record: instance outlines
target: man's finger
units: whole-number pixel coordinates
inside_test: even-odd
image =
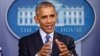
[[[51,43],[53,42],[50,41],[46,43],[45,43],[43,47],[43,49],[46,47],[51,47]]]
[[[60,41],[57,39],[55,39],[55,41],[59,47],[61,45]]]
[[[59,40],[57,39],[54,40],[56,41],[54,42],[59,43]]]
[[[47,53],[44,52],[40,53],[44,56],[47,56]]]
[[[53,41],[47,41],[49,42],[45,43],[45,45],[51,45]]]
[[[60,47],[64,45],[66,45],[62,42],[61,42],[57,39],[55,39],[56,44],[57,42],[58,47]]]
[[[51,50],[51,46],[46,46],[42,48],[45,50]]]
[[[64,53],[59,54],[59,56],[63,56],[66,55],[67,56],[67,52],[62,52]]]
[[[50,49],[46,49],[42,51],[44,52],[42,53],[44,53],[48,54],[50,51]]]
[[[59,50],[62,52],[66,52],[69,51],[65,48]]]

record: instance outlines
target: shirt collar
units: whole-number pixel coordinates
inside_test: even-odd
[[[43,41],[44,42],[43,38],[44,40],[45,38],[47,34],[48,33],[44,32],[40,27],[39,32]],[[51,38],[49,39],[52,40],[53,40],[54,32],[53,30],[53,32],[48,34]]]

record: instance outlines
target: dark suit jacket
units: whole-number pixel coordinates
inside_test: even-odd
[[[42,48],[43,44],[39,31],[36,32],[28,36],[24,37],[19,40],[19,56],[35,56],[38,51]],[[54,39],[52,40],[59,39],[57,40],[61,41],[66,44],[66,45],[70,51],[73,51],[71,52],[75,55],[73,56],[79,56],[76,54],[74,41],[71,37],[63,35],[62,35],[56,32],[54,32]],[[59,50],[57,45],[54,40],[53,42],[52,55],[50,56],[59,56],[60,51]]]

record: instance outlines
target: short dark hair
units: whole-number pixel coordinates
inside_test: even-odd
[[[40,8],[45,7],[53,7],[55,11],[55,7],[52,3],[45,1],[40,3],[36,6],[35,12],[37,16],[37,12]]]

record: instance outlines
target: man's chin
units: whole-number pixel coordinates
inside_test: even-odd
[[[47,30],[46,33],[48,33],[48,34],[53,32],[53,30]]]

